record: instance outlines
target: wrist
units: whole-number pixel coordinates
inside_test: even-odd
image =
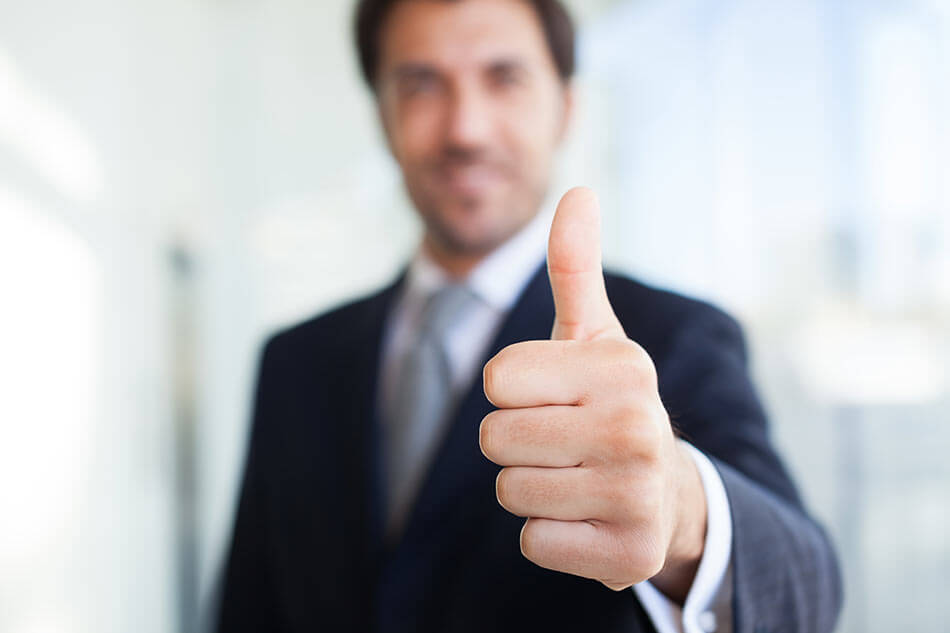
[[[671,599],[682,605],[694,579],[704,552],[707,517],[707,508],[704,488],[698,469],[685,443],[677,439],[676,444],[677,461],[675,525],[664,565],[660,572],[650,580],[652,584]]]

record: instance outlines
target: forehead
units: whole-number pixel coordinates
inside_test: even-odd
[[[394,5],[386,19],[380,37],[380,68],[382,72],[404,63],[416,63],[434,65],[447,71],[477,68],[502,58],[515,59],[527,64],[547,65],[554,71],[553,64],[537,14],[528,2],[517,0],[405,0]]]

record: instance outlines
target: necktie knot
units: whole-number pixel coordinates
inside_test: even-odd
[[[466,284],[462,283],[449,283],[432,293],[428,298],[424,306],[419,328],[419,340],[426,339],[442,342],[450,328],[466,310],[475,297]]]

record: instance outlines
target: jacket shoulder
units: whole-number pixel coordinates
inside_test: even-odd
[[[383,288],[351,300],[341,305],[275,331],[264,342],[262,355],[264,363],[305,357],[314,358],[337,349],[352,349],[352,345],[359,344],[381,324],[386,312],[385,308],[395,288],[394,283]]]
[[[707,301],[653,286],[621,274],[609,272],[604,275],[609,299],[614,310],[629,336],[649,349],[660,351],[685,329],[698,328],[721,331],[734,338],[742,339],[741,329],[735,318],[719,307]]]

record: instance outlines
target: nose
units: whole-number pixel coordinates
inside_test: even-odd
[[[476,86],[462,85],[454,89],[449,109],[446,134],[449,145],[461,148],[471,149],[480,147],[487,143],[491,131],[491,107],[487,95],[483,95]]]

